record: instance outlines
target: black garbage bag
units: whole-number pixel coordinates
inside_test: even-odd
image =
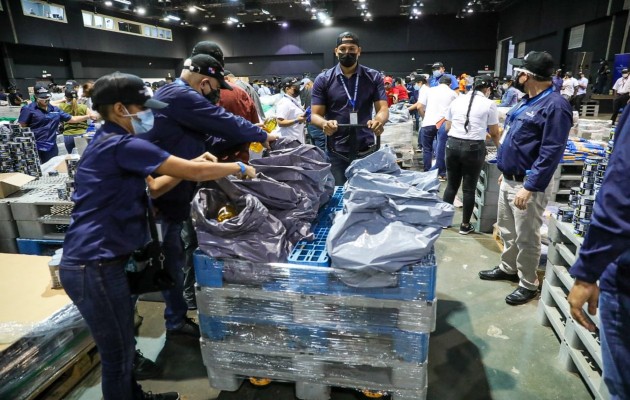
[[[258,171],[278,181],[286,183],[293,188],[302,192],[311,200],[314,210],[318,210],[320,206],[328,202],[334,191],[334,178],[331,172],[331,167],[329,163],[319,161],[299,155],[291,154],[285,154],[253,160],[249,163]]]
[[[195,228],[200,249],[209,256],[216,258],[229,258],[246,260],[256,263],[262,263],[285,262],[290,250],[290,245],[286,236],[286,229],[280,220],[270,214],[268,209],[255,196],[248,194],[239,197],[235,200],[231,200],[225,193],[218,189],[200,188],[192,202],[192,220]],[[236,216],[219,223],[216,218],[218,210],[227,204],[232,204],[238,212]]]
[[[286,137],[281,137],[274,141],[269,143],[269,144],[271,151],[286,149],[294,148],[298,147],[303,144],[298,140]]]
[[[313,240],[313,234],[310,229],[311,223],[317,216],[317,209],[313,208],[312,201],[302,192],[293,188],[287,184],[275,180],[259,172],[254,179],[242,180],[230,177],[208,182],[210,186],[220,188],[231,199],[236,199],[244,194],[250,194],[258,198],[271,214],[280,220],[284,225],[287,231],[287,238],[293,245],[302,239]]]

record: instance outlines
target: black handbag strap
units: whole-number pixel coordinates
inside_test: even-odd
[[[148,223],[151,239],[155,241],[159,242],[159,240],[156,222],[154,215],[153,216],[152,204],[149,187],[147,185],[146,190],[147,198],[146,196],[147,211],[147,215]]]

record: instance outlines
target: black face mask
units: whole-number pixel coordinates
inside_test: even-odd
[[[216,105],[220,100],[220,89],[212,89],[206,94],[202,93],[205,98],[213,104]]]
[[[338,59],[341,65],[345,67],[352,67],[357,61],[358,57],[357,53],[342,53],[338,55]]]
[[[295,98],[299,97],[300,93],[300,89],[298,88],[294,88],[292,92],[291,96]]]
[[[524,83],[522,85],[520,82],[520,76],[517,76],[517,77],[513,82],[512,88],[513,87],[522,92],[525,90]]]

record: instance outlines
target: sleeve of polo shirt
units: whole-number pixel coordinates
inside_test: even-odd
[[[178,99],[178,105],[168,112],[168,117],[175,119],[178,123],[192,131],[205,133],[208,136],[218,137],[223,139],[229,144],[238,144],[246,142],[265,142],[267,139],[267,134],[260,128],[241,117],[231,114],[221,107],[212,104],[206,99],[200,95],[191,93],[187,98]],[[166,113],[167,108],[162,111]]]
[[[276,116],[283,119],[288,119],[289,117],[289,112],[290,110],[288,102],[283,97],[278,103],[276,107]]]
[[[170,155],[170,154],[148,141],[130,135],[126,137],[116,146],[115,156],[117,164],[123,169],[143,176],[147,176],[153,173]]]
[[[57,107],[53,107],[53,110],[59,113],[60,115],[60,119],[64,122],[65,122],[69,121],[72,117],[73,116],[69,114]]]
[[[311,105],[320,105],[327,106],[327,89],[325,86],[325,78],[324,74],[320,74],[315,80],[312,88],[311,101]]]
[[[422,105],[426,106],[427,104],[428,97],[428,93],[430,89],[426,89],[428,90],[421,91],[419,95],[419,100],[418,100]]]
[[[376,89],[374,93],[373,102],[382,101],[387,101],[387,95],[385,91],[383,78],[380,74],[376,77],[375,81]]]
[[[446,120],[451,121],[453,120],[452,111],[453,107],[453,103],[451,103],[448,108],[445,116]]]
[[[623,252],[628,250],[630,242],[630,174],[626,171],[630,171],[630,123],[624,123],[621,127],[620,134],[609,162],[602,187],[594,205],[591,225],[580,250],[578,259],[569,272],[578,279],[588,282],[596,282],[609,264],[617,259]]]
[[[487,125],[496,125],[499,123],[499,119],[498,114],[497,105],[495,102],[491,102],[488,114]]]
[[[523,185],[525,189],[534,192],[544,192],[552,179],[556,168],[563,156],[569,134],[572,124],[572,111],[568,102],[559,102],[551,104],[546,111],[547,117],[543,124],[542,139],[538,157],[535,161],[532,167],[531,172]]]
[[[17,122],[22,124],[29,125],[31,121],[32,112],[31,111],[28,107],[29,106],[25,106],[21,108],[19,116]]]

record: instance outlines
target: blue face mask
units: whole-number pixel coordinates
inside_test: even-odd
[[[420,86],[417,84],[415,84],[414,87],[415,90],[420,90]]]
[[[141,111],[135,114],[131,114],[127,111],[126,117],[130,117],[131,119],[133,129],[135,134],[145,133],[149,131],[153,128],[154,124],[154,117],[153,113],[151,109],[146,109],[148,110]]]
[[[441,71],[438,68],[437,70],[433,70],[433,77],[437,77],[436,78],[442,75]]]

